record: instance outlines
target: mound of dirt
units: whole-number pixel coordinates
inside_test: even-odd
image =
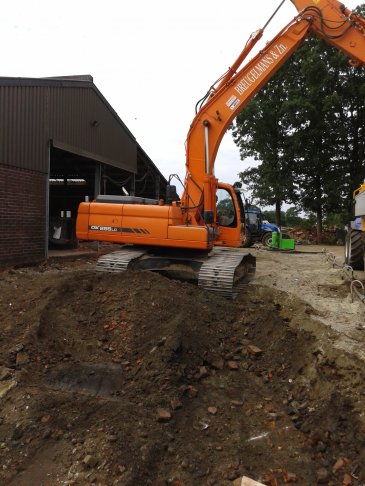
[[[365,480],[364,363],[348,354],[339,352],[313,332],[315,308],[274,288],[252,285],[233,302],[200,290],[195,286],[174,281],[151,273],[95,274],[92,262],[76,262],[3,272],[1,281],[0,414],[1,484],[18,485],[96,484],[105,485],[227,485],[244,475],[273,486],[290,483],[306,486],[318,484],[361,485]]]

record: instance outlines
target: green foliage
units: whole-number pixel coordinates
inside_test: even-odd
[[[316,216],[312,213],[306,214],[308,215],[303,215],[297,207],[290,207],[285,211],[281,211],[281,221],[283,222],[283,226],[291,228],[296,228],[311,229],[315,226],[316,222]],[[263,219],[271,222],[275,221],[276,212],[272,210],[264,210],[263,213]],[[334,224],[330,227],[336,226],[338,225]],[[343,226],[337,226],[342,228]]]
[[[308,213],[304,219],[303,217],[301,222],[298,226],[305,229],[312,230],[316,225],[316,216],[312,213]]]
[[[300,216],[299,214],[300,212],[298,208],[294,207],[290,207],[286,212],[285,217],[285,225],[289,227],[296,227],[300,226],[302,227],[305,225],[306,219]]]
[[[347,211],[341,211],[343,212],[335,213],[328,213],[325,218],[324,221],[324,226],[328,228],[344,228],[345,226],[348,222],[348,215]]]
[[[292,179],[291,161],[285,150],[287,143],[285,129],[281,121],[283,114],[281,110],[286,97],[285,86],[285,72],[278,72],[275,83],[271,82],[259,92],[256,96],[238,116],[233,133],[233,137],[240,150],[241,158],[250,157],[261,161],[261,166],[249,168],[241,173],[240,177],[248,189],[252,192],[252,196],[264,205],[271,205],[279,201],[290,200],[294,198]]]
[[[263,220],[269,221],[270,223],[274,223],[276,219],[276,212],[272,210],[266,210],[262,212],[263,216]],[[281,220],[286,226],[286,215],[285,211],[281,211]]]
[[[338,222],[351,217],[347,214],[352,192],[363,180],[365,173],[365,68],[355,68],[350,65],[346,56],[320,39],[310,36],[292,58],[281,68],[273,79],[262,89],[237,118],[233,131],[233,138],[240,151],[241,158],[251,157],[260,162],[259,167],[249,167],[240,173],[240,178],[255,199],[262,205],[276,205],[276,219],[282,202],[296,204],[296,210],[314,214],[317,221],[318,231],[321,232],[323,217],[338,214]],[[294,222],[299,216],[292,210],[285,216]],[[365,3],[356,10],[365,15]]]

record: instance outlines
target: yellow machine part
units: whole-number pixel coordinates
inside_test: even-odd
[[[353,198],[355,203],[355,216],[358,218],[362,218],[362,223],[361,230],[365,232],[365,180],[362,185],[357,189],[355,190],[353,194]]]

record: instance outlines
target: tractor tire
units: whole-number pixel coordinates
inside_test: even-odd
[[[243,247],[247,248],[252,246],[253,244],[253,240],[251,232],[246,227],[245,234],[245,241],[243,245]]]
[[[350,266],[355,270],[364,270],[364,253],[365,241],[364,234],[362,231],[351,229],[349,229],[346,236],[345,247],[345,263]]]
[[[272,244],[272,233],[270,232],[266,232],[262,237],[261,241],[264,246],[270,248]]]

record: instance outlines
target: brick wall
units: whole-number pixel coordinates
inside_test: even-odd
[[[39,262],[45,259],[46,255],[46,205],[47,175],[36,172],[8,166],[0,165],[0,266],[8,264],[26,264]]]

